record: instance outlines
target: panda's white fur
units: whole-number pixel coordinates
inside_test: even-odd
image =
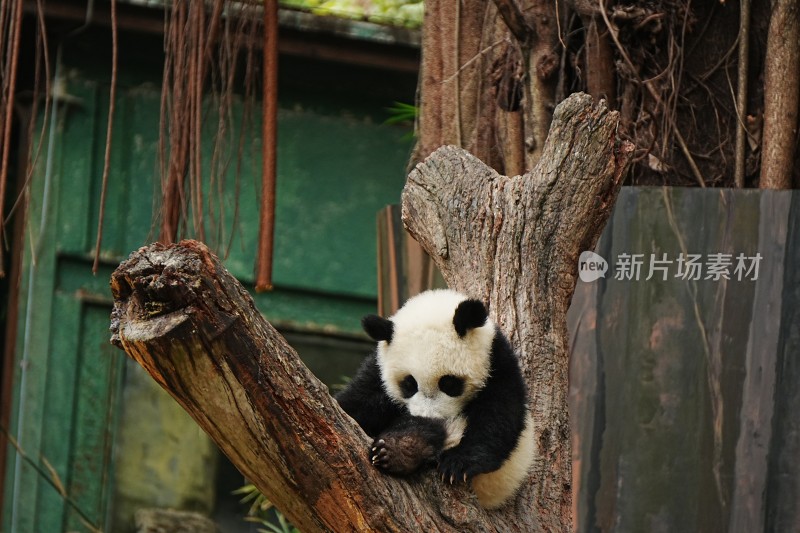
[[[410,299],[391,319],[394,325],[392,342],[381,341],[378,345],[378,362],[385,387],[389,396],[406,405],[412,415],[448,419],[458,416],[477,390],[482,389],[489,374],[491,344],[495,334],[495,326],[489,318],[483,326],[468,331],[464,339],[460,339],[453,326],[453,314],[456,308],[466,297],[458,292],[443,289],[424,292]],[[465,378],[465,393],[456,398],[451,398],[438,389],[438,378],[447,374]],[[398,384],[406,375],[414,375],[420,392],[407,401],[403,397]]]
[[[405,404],[411,415],[444,419],[446,423],[447,433],[444,449],[452,448],[460,443],[467,421],[462,415],[466,405],[485,385],[490,376],[492,342],[498,333],[494,323],[489,319],[481,326],[468,330],[462,339],[453,326],[454,312],[460,303],[467,299],[466,295],[450,290],[435,290],[425,292],[409,300],[391,319],[394,328],[390,342],[382,341],[378,343],[377,355],[382,381],[387,394],[396,402]],[[499,469],[474,476],[471,485],[482,506],[491,509],[501,506],[511,498],[527,476],[535,453],[535,443],[532,419],[526,409],[524,429],[519,436],[515,447]],[[443,374],[464,378],[465,388],[463,395],[453,398],[438,389],[438,380]],[[404,398],[399,385],[400,381],[409,374],[415,377],[419,391],[410,398]]]
[[[532,416],[528,413],[525,422],[525,428],[520,436],[516,446],[509,457],[502,465],[500,469],[488,473],[476,475],[472,482],[472,488],[482,506],[488,509],[496,509],[508,502],[528,476],[536,451]]]

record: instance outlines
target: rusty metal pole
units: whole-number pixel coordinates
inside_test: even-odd
[[[264,0],[264,29],[265,37],[263,59],[263,72],[262,133],[262,191],[260,215],[258,252],[256,271],[256,290],[260,292],[272,290],[272,277],[275,201],[277,126],[277,95],[278,57],[277,48],[278,26],[278,0]]]

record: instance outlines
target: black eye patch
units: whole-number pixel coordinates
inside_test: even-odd
[[[440,390],[449,396],[454,397],[460,396],[464,390],[464,379],[462,378],[451,375],[445,375],[440,378],[438,382],[438,386]]]
[[[409,398],[416,394],[418,390],[418,385],[415,379],[412,375],[408,375],[399,382],[399,387],[401,391],[403,398]]]

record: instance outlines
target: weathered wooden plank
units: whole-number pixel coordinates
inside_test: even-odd
[[[767,451],[783,459],[770,467],[781,472],[783,484],[798,475],[797,454],[780,454],[782,444],[770,440],[777,354],[781,352],[784,363],[797,354],[797,345],[787,345],[782,339],[792,338],[786,324],[797,323],[785,302],[781,318],[780,292],[793,284],[774,263],[783,265],[790,192],[772,196],[752,191],[693,191],[682,189],[625,189],[621,195],[613,217],[596,250],[612,263],[622,254],[644,254],[640,281],[615,279],[613,264],[606,280],[598,280],[596,292],[578,288],[572,305],[585,310],[570,315],[573,346],[572,386],[586,389],[573,392],[571,406],[580,474],[576,487],[577,531],[763,531],[765,510],[775,523],[791,524],[797,492],[784,493],[767,468]],[[676,254],[701,253],[707,265],[708,254],[730,254],[729,279],[707,279],[705,270],[699,280],[675,279],[675,262],[667,280],[657,273],[648,281],[647,256],[665,254],[674,261]],[[737,255],[751,256],[762,255],[758,279],[738,279],[735,269]],[[596,346],[582,340],[584,326],[574,317],[585,317],[592,306],[597,307]],[[798,371],[784,382],[775,413],[797,412],[797,407],[780,407],[780,397],[798,389]],[[783,427],[775,432],[792,442],[792,422],[778,418]],[[584,404],[594,390],[595,416]],[[772,487],[773,498],[764,504],[766,487]],[[787,257],[786,270],[800,263]]]
[[[602,369],[602,363],[595,355],[600,355],[597,349],[597,284],[578,283],[572,302],[581,302],[570,307],[567,318],[570,328],[570,414],[572,429],[572,459],[573,499],[572,506],[573,528],[576,532],[586,516],[595,516],[594,499],[590,497],[596,492],[597,476],[587,467],[597,460],[591,453],[600,448],[597,444],[602,437],[603,421],[603,406],[599,389],[602,385],[602,374],[597,373]]]
[[[800,356],[800,194],[792,193],[786,241],[782,302],[780,313],[780,328],[777,352],[778,359],[773,432],[773,437],[770,446],[766,498],[766,531],[800,531],[800,442]]]
[[[109,496],[112,492],[111,482],[114,475],[112,449],[121,394],[120,377],[125,360],[113,347],[102,341],[107,330],[100,318],[109,314],[108,307],[82,303],[80,307],[80,347],[76,372],[76,382],[81,384],[75,392],[74,416],[70,472],[67,489],[71,497],[96,525],[108,530],[106,522]],[[79,516],[69,509],[67,519],[61,528],[65,531],[81,531],[85,527]]]
[[[763,529],[765,517],[764,501],[767,487],[767,459],[772,433],[772,419],[775,390],[776,370],[784,262],[790,195],[765,190],[761,196],[761,216],[759,228],[759,249],[763,255],[762,263],[769,268],[763,268],[757,281],[753,304],[753,315],[747,347],[746,374],[743,386],[743,402],[739,438],[736,449],[735,480],[730,527],[731,531],[756,531]]]
[[[446,287],[445,283],[434,263],[421,247],[405,230],[402,225],[400,207],[396,205],[389,205],[380,211],[377,216],[378,306],[379,313],[383,316],[390,316],[410,297],[428,289]]]

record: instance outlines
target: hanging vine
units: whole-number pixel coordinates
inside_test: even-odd
[[[2,137],[2,146],[0,154],[0,276],[5,276],[4,264],[5,238],[5,224],[2,216],[7,190],[12,129],[16,91],[22,24],[23,4],[22,0],[1,0],[0,5],[0,72],[2,72],[2,89],[0,93],[0,133]]]
[[[165,17],[164,45],[165,55],[162,87],[159,156],[162,191],[160,210],[160,242],[170,243],[184,237],[193,237],[225,250],[230,240],[230,233],[226,233],[224,195],[225,181],[232,159],[236,160],[236,189],[246,133],[252,125],[248,119],[256,94],[256,46],[263,42],[261,20],[262,6],[216,0],[212,3],[188,2],[174,2]],[[204,148],[213,139],[210,161],[203,160]],[[235,94],[241,89],[243,93],[243,102],[238,115]],[[239,212],[233,212],[234,226]],[[208,123],[216,118],[213,128]]]

